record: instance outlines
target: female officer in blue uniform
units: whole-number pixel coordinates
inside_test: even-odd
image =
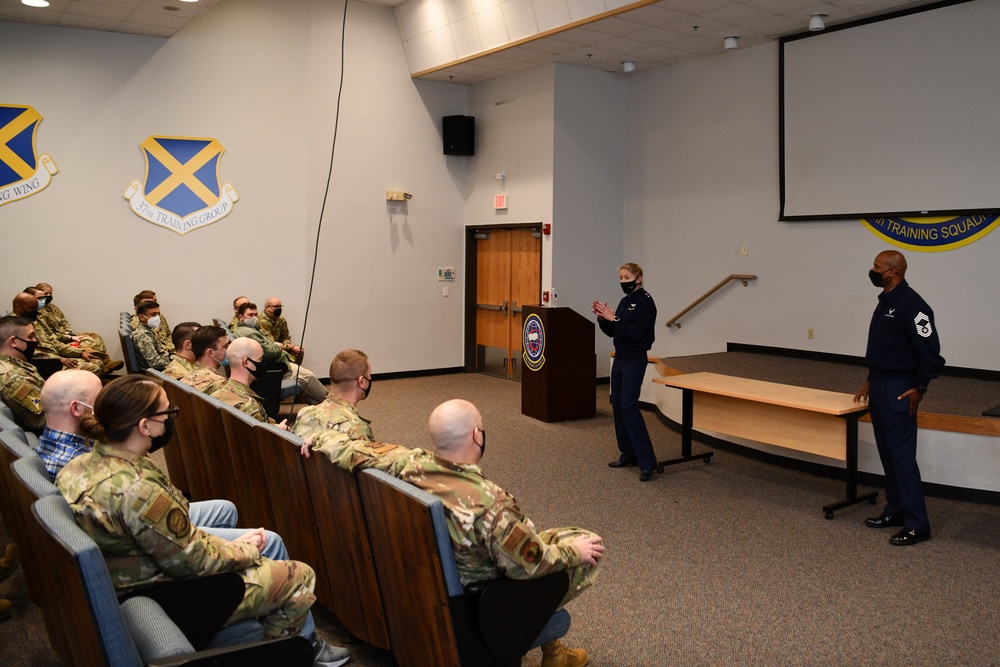
[[[643,272],[639,264],[627,263],[619,268],[620,284],[625,295],[615,310],[610,309],[607,302],[594,301],[592,305],[601,330],[614,340],[615,354],[611,377],[611,398],[620,457],[608,464],[613,468],[640,466],[640,481],[648,481],[656,471],[661,472],[638,403],[647,364],[647,354],[655,338],[654,328],[656,316],[655,302],[642,286]]]

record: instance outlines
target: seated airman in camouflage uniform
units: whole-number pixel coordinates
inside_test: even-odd
[[[195,332],[200,328],[200,324],[193,322],[183,322],[174,327],[171,337],[175,350],[170,362],[162,372],[169,377],[179,380],[193,371],[196,358],[192,348],[192,338]]]
[[[200,328],[195,331],[191,339],[191,348],[195,358],[194,366],[192,372],[182,377],[181,382],[207,394],[212,393],[222,385],[226,379],[221,367],[226,360],[226,352],[230,344],[229,338],[224,329],[214,325],[209,325]]]
[[[258,323],[259,330],[293,358],[297,364],[301,364],[304,354],[304,349],[292,342],[288,325],[286,319],[282,316],[283,306],[280,300],[275,297],[270,297],[265,302],[264,311],[259,314]]]
[[[276,422],[266,414],[261,398],[248,386],[254,381],[255,374],[263,354],[262,349],[256,341],[248,338],[239,338],[232,342],[227,351],[230,373],[230,378],[209,394],[213,397],[249,415],[261,422],[274,424]],[[286,421],[282,421],[279,426],[287,429]]]
[[[103,552],[115,589],[126,590],[140,583],[189,578],[217,572],[231,571],[239,573],[246,583],[246,595],[228,622],[257,617],[264,626],[266,637],[273,638],[302,632],[314,600],[315,573],[307,564],[295,561],[275,561],[261,556],[263,529],[252,530],[231,542],[203,531],[190,522],[187,501],[146,454],[166,445],[172,434],[176,408],[170,408],[166,395],[159,383],[139,375],[122,377],[106,386],[95,401],[93,414],[84,415],[78,424],[85,435],[99,442],[93,451],[79,456],[68,463],[57,476],[55,483],[73,510],[78,525],[95,540]],[[318,661],[328,665],[340,665],[347,661],[349,653],[315,640]],[[329,652],[340,653],[337,659],[329,659]]]
[[[96,353],[64,343],[53,337],[42,327],[35,326],[35,332],[38,342],[37,351],[35,357],[41,359],[59,359],[64,367],[82,369],[100,376],[104,373],[105,364]],[[37,322],[39,301],[33,292],[38,292],[32,287],[30,292],[21,292],[14,297],[12,305],[12,314],[20,316],[34,324]]]
[[[459,572],[463,585],[503,575],[515,579],[538,577],[563,569],[570,575],[570,584],[563,605],[594,583],[598,573],[598,562],[606,552],[601,537],[584,529],[572,527],[537,531],[509,493],[486,478],[478,464],[485,450],[486,438],[481,415],[471,402],[455,399],[441,404],[432,413],[428,424],[434,451],[398,459],[389,472],[397,477],[441,498],[449,518],[449,531]],[[583,649],[569,650],[558,641],[542,645],[543,667],[572,665],[577,667],[588,664],[587,652]]]
[[[331,386],[330,391],[331,397],[321,405],[302,409],[298,414],[293,430],[306,440],[301,448],[302,455],[308,458],[311,451],[319,451],[326,455],[333,464],[352,472],[370,468],[386,471],[401,457],[410,455],[414,450],[401,446],[374,441],[369,421],[357,412],[356,405],[366,398],[371,388],[371,367],[367,356],[359,350],[345,350],[336,355],[330,367]]]
[[[132,320],[138,322],[129,335],[134,345],[138,364],[141,371],[151,368],[162,371],[170,362],[170,353],[161,344],[156,332],[161,323],[160,308],[158,302],[147,300],[139,303],[137,307],[137,314]]]
[[[75,332],[60,308],[53,303],[53,290],[50,284],[42,282],[35,286],[41,293],[39,297],[39,312],[37,325],[43,327],[50,331],[65,343],[76,342],[88,350],[107,355],[107,348],[101,336],[95,332]]]
[[[282,379],[296,378],[304,395],[316,403],[322,403],[327,397],[327,392],[314,373],[302,366],[295,364],[290,356],[275,343],[261,332],[258,327],[259,322],[257,305],[253,303],[243,303],[238,308],[240,323],[233,331],[235,338],[251,338],[260,344],[264,352],[264,361],[269,364],[278,362],[286,364],[287,370]]]
[[[165,317],[160,312],[158,323],[153,329],[160,347],[164,350],[168,356],[174,353],[175,350],[172,341],[172,331]],[[141,327],[142,323],[138,314],[138,307],[141,302],[146,301],[157,302],[157,295],[151,290],[144,290],[133,297],[133,301],[136,314],[132,316],[130,323],[130,327],[135,330]]]
[[[234,315],[229,324],[229,328],[231,332],[235,332],[236,327],[240,325],[240,319],[238,311],[240,305],[251,302],[247,296],[240,296],[234,299],[233,306]]]
[[[39,400],[44,380],[29,360],[33,356],[38,343],[34,328],[31,322],[19,316],[9,315],[0,318],[0,397],[13,413],[14,419],[23,429],[41,435],[45,425],[45,417]]]

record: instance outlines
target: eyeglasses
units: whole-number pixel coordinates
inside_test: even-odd
[[[147,416],[147,418],[160,415],[166,415],[170,418],[176,418],[180,411],[180,407],[172,406],[167,409],[168,410],[155,412]]]

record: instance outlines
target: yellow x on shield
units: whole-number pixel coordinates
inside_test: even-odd
[[[146,200],[153,205],[158,204],[161,199],[169,194],[179,185],[184,184],[208,206],[213,206],[220,198],[208,188],[195,176],[196,172],[215,156],[224,150],[219,142],[213,139],[200,151],[189,159],[186,163],[182,164],[160,145],[155,138],[151,137],[141,144],[142,148],[162,163],[172,174],[145,196]]]
[[[0,128],[0,160],[20,176],[22,180],[31,177],[36,170],[28,164],[19,156],[7,147],[7,143],[31,125],[41,119],[40,114],[31,107],[26,107],[25,111],[6,125]]]

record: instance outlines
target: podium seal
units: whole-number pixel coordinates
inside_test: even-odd
[[[543,325],[537,314],[530,314],[525,320],[523,326],[523,351],[522,356],[525,366],[532,371],[538,371],[544,364],[545,333]]]

